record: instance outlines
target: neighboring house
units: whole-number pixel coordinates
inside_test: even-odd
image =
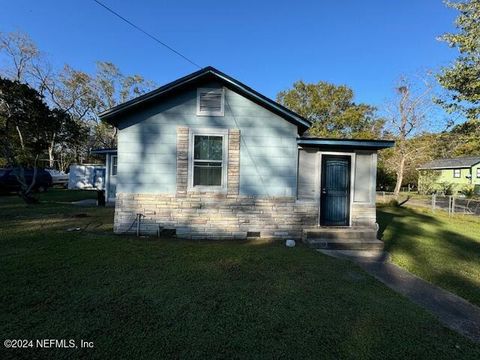
[[[480,187],[480,156],[471,156],[467,157],[463,157],[444,159],[440,159],[434,160],[419,167],[419,189],[433,190],[437,190],[450,184],[452,185],[454,191],[461,191],[469,187]]]
[[[376,140],[353,140],[310,138],[302,136],[311,125],[309,121],[214,68],[208,67],[104,112],[99,117],[118,128],[118,168],[116,172],[116,198],[114,228],[115,233],[134,232],[138,226],[142,233],[161,234],[167,229],[180,238],[242,239],[249,238],[320,238],[320,245],[329,246],[325,239],[340,238],[360,238],[376,241],[375,195],[377,150],[394,146],[394,141]]]

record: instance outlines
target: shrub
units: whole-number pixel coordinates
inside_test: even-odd
[[[447,182],[443,182],[439,184],[439,191],[445,195],[453,195],[455,190],[455,184]]]

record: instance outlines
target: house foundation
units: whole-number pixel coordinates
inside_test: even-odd
[[[117,193],[114,229],[115,233],[135,233],[137,228],[136,219],[141,214],[140,232],[143,234],[156,235],[167,229],[175,230],[177,237],[187,239],[214,239],[218,240],[255,238],[270,239],[302,239],[304,235],[304,229],[318,227],[318,201],[299,201],[292,197],[284,197],[264,198],[236,195],[205,193],[185,193],[180,197],[173,195],[143,194],[133,194]],[[352,227],[366,227],[375,228],[375,207],[364,208],[354,207],[352,214]]]

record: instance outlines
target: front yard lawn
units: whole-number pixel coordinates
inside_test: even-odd
[[[429,314],[379,283],[352,263],[327,257],[300,245],[291,249],[278,244],[235,242],[194,242],[171,239],[141,238],[111,235],[113,209],[86,208],[48,202],[28,208],[12,197],[0,197],[0,333],[2,339],[67,339],[94,341],[94,349],[2,349],[1,358],[114,358],[118,359],[185,358],[269,358],[386,359],[416,358],[429,359],[480,359],[480,346],[445,328]]]
[[[457,294],[480,307],[480,218],[472,216],[458,215],[451,217],[441,211],[434,213],[428,210],[419,208],[401,208],[383,207],[378,210],[377,215],[380,226],[380,235],[385,244],[385,248],[391,255],[391,261],[426,280]]]

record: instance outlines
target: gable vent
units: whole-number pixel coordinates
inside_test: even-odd
[[[224,116],[224,93],[223,89],[198,89],[197,94],[197,115]]]

